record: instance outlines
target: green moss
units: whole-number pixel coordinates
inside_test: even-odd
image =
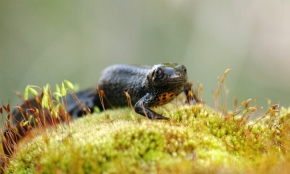
[[[95,114],[73,121],[68,125],[62,124],[56,129],[48,128],[40,134],[30,139],[24,139],[19,145],[19,150],[6,169],[6,173],[59,173],[176,173],[213,173],[268,172],[273,173],[289,167],[290,158],[289,152],[290,109],[283,108],[273,115],[267,112],[262,120],[246,123],[243,116],[235,115],[222,115],[211,108],[201,105],[185,106],[177,106],[173,104],[169,104],[163,107],[159,107],[155,110],[173,119],[169,121],[152,121],[136,114],[131,109],[118,109]]]

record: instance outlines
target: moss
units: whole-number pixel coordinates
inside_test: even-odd
[[[156,109],[160,112],[171,117],[172,121],[152,121],[137,115],[132,118],[133,112],[129,109],[118,109],[95,114],[76,120],[68,125],[60,124],[57,129],[48,128],[32,138],[25,139],[20,143],[18,152],[12,159],[5,173],[123,173],[215,173],[219,172],[226,173],[249,172],[274,172],[287,167],[290,161],[289,148],[289,119],[290,109],[281,108],[280,114],[272,118],[265,115],[265,119],[254,122],[245,123],[242,116],[222,115],[203,105],[181,106],[170,104]]]

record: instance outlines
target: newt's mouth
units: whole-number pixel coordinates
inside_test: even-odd
[[[180,77],[171,77],[166,80],[167,82],[167,84],[185,84],[187,81],[187,75],[186,74]]]
[[[154,85],[159,86],[173,86],[171,85],[175,86],[184,85],[187,81],[187,75],[185,74],[181,75],[183,76],[179,76],[173,75],[175,76],[170,75],[172,76],[167,76],[167,77],[161,80],[156,80],[154,81]]]

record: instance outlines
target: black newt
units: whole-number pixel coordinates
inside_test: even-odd
[[[121,65],[113,65],[108,67],[103,71],[97,84],[98,89],[103,91],[105,95],[104,104],[105,108],[109,108],[112,106],[119,107],[128,105],[128,101],[126,99],[125,92],[127,92],[130,96],[132,104],[134,104],[134,108],[137,113],[152,119],[164,119],[169,120],[169,118],[163,116],[149,109],[148,107],[163,105],[171,101],[183,91],[188,95],[191,88],[187,80],[187,71],[184,65],[182,65],[175,63],[165,63],[161,64],[155,65],[153,67],[143,66]],[[84,105],[91,109],[96,106],[102,108],[99,96],[95,89],[89,89],[75,94]],[[79,108],[77,103],[73,101],[73,99],[70,95],[68,98],[68,110],[71,116],[76,117],[83,115],[83,111]],[[197,100],[196,96],[194,99]]]
[[[105,94],[103,102],[105,108],[127,106],[128,104],[125,93],[126,92],[130,95],[132,104],[134,104],[134,108],[137,113],[152,119],[159,119],[170,120],[169,118],[152,111],[149,107],[162,105],[168,103],[181,93],[184,91],[188,101],[192,100],[199,101],[191,92],[191,86],[187,81],[187,71],[184,65],[173,63],[165,63],[161,64],[155,65],[153,67],[124,65],[113,65],[108,67],[102,72],[97,85],[98,89]],[[75,118],[83,116],[84,106],[92,110],[96,106],[101,109],[103,108],[98,91],[94,88],[74,93],[82,105],[76,102],[74,97],[70,94],[66,96],[67,102],[67,110],[72,117]],[[2,142],[5,154],[9,157],[14,151],[14,145],[25,135],[28,129],[18,124],[24,119],[18,109],[14,109],[12,113],[14,119],[13,122],[17,130],[12,131],[7,129],[4,134],[6,140]],[[32,98],[22,104],[21,107],[24,114],[28,108],[36,108],[41,109],[37,103],[36,98]]]

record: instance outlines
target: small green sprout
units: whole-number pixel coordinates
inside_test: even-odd
[[[69,81],[68,80],[64,80],[64,83],[67,88],[71,90],[75,89],[74,88],[74,85]]]
[[[67,92],[64,84],[62,81],[61,90],[61,94],[62,96],[66,96]]]

